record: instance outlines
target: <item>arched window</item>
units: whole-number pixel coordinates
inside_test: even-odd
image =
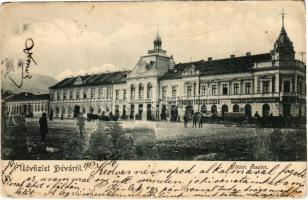
[[[223,117],[225,113],[228,112],[228,106],[227,105],[223,105],[222,108],[222,115]]]
[[[152,88],[153,88],[151,83],[148,83],[147,88],[147,99],[151,99],[152,97]]]
[[[233,112],[239,112],[239,107],[236,103],[233,107]]]
[[[132,83],[130,91],[130,97],[131,99],[135,99],[135,87]]]
[[[216,105],[212,105],[211,109],[211,113],[215,115],[217,114],[217,106]]]
[[[142,84],[140,82],[139,87],[138,94],[138,98],[141,99],[143,98],[144,90],[144,88]]]
[[[202,105],[201,107],[201,111],[202,113],[206,113],[207,112],[207,108],[206,105]]]
[[[262,107],[262,113],[263,117],[268,117],[270,114],[270,106],[268,104],[264,104]]]

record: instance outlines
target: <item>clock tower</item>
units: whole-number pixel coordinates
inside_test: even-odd
[[[141,75],[145,76],[148,75],[153,76],[153,75],[157,76],[161,76],[162,75],[168,71],[171,64],[172,63],[174,63],[173,58],[172,56],[168,56],[166,51],[162,49],[162,41],[160,36],[159,33],[157,33],[153,43],[154,45],[153,49],[149,50],[147,55],[141,56],[134,69],[132,72],[132,76],[135,72],[136,75]]]
[[[153,115],[155,120],[159,118],[160,102],[160,94],[159,79],[162,75],[166,73],[174,63],[172,56],[168,56],[166,51],[162,49],[162,40],[159,34],[157,33],[153,43],[154,44],[153,49],[149,50],[147,54],[140,57],[137,63],[132,71],[128,74],[127,79],[129,102],[129,106],[131,115],[136,115],[142,119],[149,119]]]

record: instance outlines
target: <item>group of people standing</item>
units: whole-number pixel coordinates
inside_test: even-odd
[[[188,113],[186,112],[183,118],[184,120],[183,119],[184,123],[184,127],[187,128],[188,126],[188,122],[190,119],[191,116],[193,123],[193,128],[197,128],[197,123],[198,125],[198,127],[201,128],[203,127],[203,114],[199,112],[194,113],[192,116],[188,115]]]

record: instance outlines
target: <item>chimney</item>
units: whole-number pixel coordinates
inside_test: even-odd
[[[208,61],[212,61],[212,57],[208,57]]]
[[[231,58],[235,58],[235,55],[233,54],[230,55]]]
[[[251,56],[251,52],[246,52],[246,56]]]

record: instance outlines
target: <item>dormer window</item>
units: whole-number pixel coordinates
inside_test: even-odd
[[[74,83],[74,85],[82,85],[83,83],[81,77],[77,77],[77,78]]]

